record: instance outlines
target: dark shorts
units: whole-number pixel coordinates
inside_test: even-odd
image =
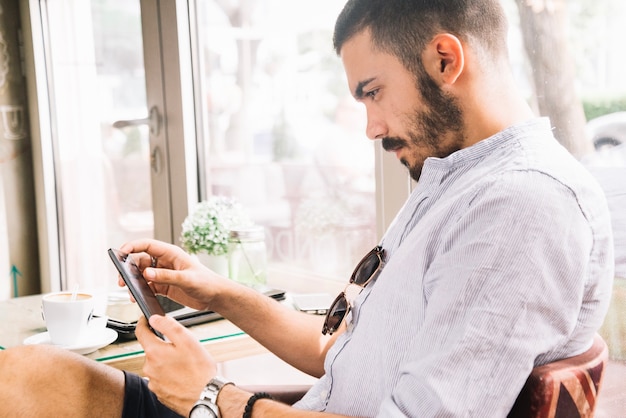
[[[148,387],[148,382],[144,379],[135,374],[124,371],[125,379],[125,392],[123,413],[121,418],[164,418],[173,417],[179,418],[182,417],[159,402],[155,394],[150,391]]]

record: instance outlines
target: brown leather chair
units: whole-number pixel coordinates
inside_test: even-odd
[[[518,397],[508,417],[513,418],[564,418],[593,417],[597,399],[606,365],[608,361],[608,348],[605,341],[597,334],[590,349],[580,355],[560,360],[534,368]]]
[[[604,371],[608,360],[608,350],[606,342],[597,334],[590,349],[580,355],[539,366],[533,369],[507,418],[589,418],[593,417]],[[299,400],[310,387],[306,385],[276,385],[274,386],[249,386],[243,388],[253,392],[268,391],[275,399],[291,405]]]

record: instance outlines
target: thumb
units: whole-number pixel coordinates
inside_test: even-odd
[[[190,340],[195,342],[195,338],[191,332],[176,320],[170,316],[152,315],[149,320],[150,326],[154,329],[162,334],[167,340],[175,345],[182,345],[187,344]]]
[[[165,268],[161,268],[147,267],[142,273],[145,280],[151,282],[168,285],[173,284],[180,282],[180,271],[176,270],[172,270]]]

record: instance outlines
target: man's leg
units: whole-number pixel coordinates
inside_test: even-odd
[[[121,417],[124,401],[124,375],[121,371],[59,348],[45,345],[16,347],[0,352],[0,417]]]

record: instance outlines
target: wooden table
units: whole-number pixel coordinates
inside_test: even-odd
[[[0,301],[0,347],[4,349],[17,346],[23,345],[24,340],[30,336],[47,331],[41,312],[41,295],[35,295]],[[218,363],[259,354],[267,353],[266,349],[230,322],[224,319],[189,327]],[[117,368],[134,372],[140,374],[143,365],[144,353],[139,343],[135,340],[116,342],[85,356],[94,360],[105,363]]]

